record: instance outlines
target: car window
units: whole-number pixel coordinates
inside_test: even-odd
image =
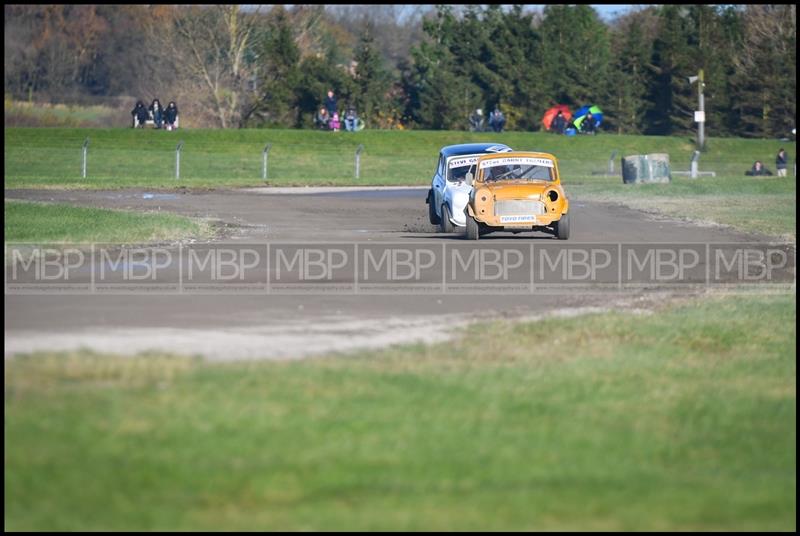
[[[511,157],[503,159],[498,159],[485,161],[480,164],[483,171],[483,181],[490,182],[504,180],[515,180],[532,181],[537,180],[552,181],[556,178],[554,161],[542,158],[525,157]]]
[[[468,171],[472,168],[474,174],[474,164],[481,155],[462,155],[464,156],[451,157],[448,162],[447,179],[449,182],[464,181]]]

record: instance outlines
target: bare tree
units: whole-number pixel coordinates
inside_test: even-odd
[[[151,27],[151,37],[160,42],[163,50],[168,51],[184,92],[188,89],[193,90],[195,102],[210,111],[216,124],[223,128],[241,125],[242,118],[247,116],[255,100],[249,87],[251,71],[246,55],[253,38],[258,12],[243,12],[238,5],[220,5],[214,6],[191,7],[172,11],[169,22],[172,31],[164,31],[164,27]]]

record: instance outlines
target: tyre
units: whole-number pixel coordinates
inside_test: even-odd
[[[555,227],[556,235],[559,240],[565,240],[569,239],[570,235],[570,220],[569,213],[565,213],[567,214],[563,214],[559,221],[557,221]]]
[[[469,240],[478,240],[480,236],[479,223],[467,214],[466,217],[466,232],[465,237]]]
[[[440,219],[438,215],[436,214],[435,207],[433,191],[429,190],[427,201],[426,201],[429,207],[429,220],[432,225],[439,225]]]
[[[441,210],[442,215],[440,225],[440,231],[443,233],[452,233],[454,230],[454,226],[450,219],[451,216],[449,208],[447,204],[443,204]]]

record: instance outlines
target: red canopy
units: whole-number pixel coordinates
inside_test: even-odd
[[[552,107],[546,111],[542,119],[542,123],[546,130],[550,130],[551,124],[554,118],[555,118],[559,111],[561,111],[564,118],[568,123],[572,118],[572,114],[568,107],[568,106],[559,104]]]

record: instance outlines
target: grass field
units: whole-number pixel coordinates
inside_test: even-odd
[[[476,133],[445,131],[365,131],[357,133],[298,130],[185,130],[170,132],[152,130],[115,129],[5,128],[5,187],[51,187],[106,188],[136,186],[173,188],[177,186],[229,186],[262,184],[262,152],[267,142],[272,144],[269,154],[269,182],[276,185],[398,184],[407,185],[429,184],[439,148],[445,145],[477,141],[500,141],[520,150],[539,150],[553,153],[559,158],[566,182],[593,177],[592,172],[605,172],[611,152],[618,151],[617,156],[661,152],[670,154],[673,170],[687,169],[694,146],[689,138],[670,137],[600,135],[593,137],[568,137],[526,132]],[[712,139],[701,161],[701,169],[713,169],[720,175],[741,177],[757,158],[763,160],[772,168],[778,148],[784,146],[792,157],[795,153],[795,143],[770,140]],[[86,138],[90,139],[87,180],[81,178],[82,146]],[[354,154],[359,143],[364,145],[360,179],[354,179]],[[184,141],[181,157],[181,180],[175,180],[175,150],[179,141]]]
[[[85,354],[38,354],[5,361],[5,530],[783,530],[796,530],[796,303],[793,295],[735,296],[670,306],[652,315],[617,312],[520,324],[501,322],[476,327],[453,343],[430,346],[417,345],[295,362],[213,365],[189,358],[149,355],[130,358]]]
[[[177,240],[189,237],[201,239],[211,238],[213,234],[208,224],[180,216],[164,213],[147,213],[76,207],[63,204],[49,204],[12,201],[4,201],[4,238],[5,242],[44,243],[72,243],[109,242],[130,244]]]
[[[541,133],[507,132],[499,134],[458,132],[408,131],[323,132],[295,130],[186,130],[174,132],[122,129],[5,128],[5,188],[168,188],[189,187],[206,188],[262,185],[262,151],[267,143],[272,143],[268,156],[268,184],[275,185],[429,185],[440,146],[477,141],[500,141],[517,149],[549,151],[558,157],[568,193],[583,199],[609,201],[687,219],[720,223],[793,240],[796,235],[796,186],[795,177],[754,179],[743,174],[757,158],[773,168],[774,156],[780,146],[786,148],[791,158],[796,154],[796,143],[776,140],[708,139],[708,151],[702,155],[700,170],[716,170],[717,178],[690,179],[676,174],[669,185],[624,185],[619,177],[603,176],[612,153],[617,151],[615,170],[620,170],[619,156],[632,154],[669,153],[673,171],[688,169],[694,147],[690,138],[670,137],[601,135],[593,137],[565,137]],[[88,179],[81,179],[82,145],[89,137]],[[175,178],[176,145],[183,140],[180,180]],[[355,151],[363,143],[360,179],[354,179]]]

